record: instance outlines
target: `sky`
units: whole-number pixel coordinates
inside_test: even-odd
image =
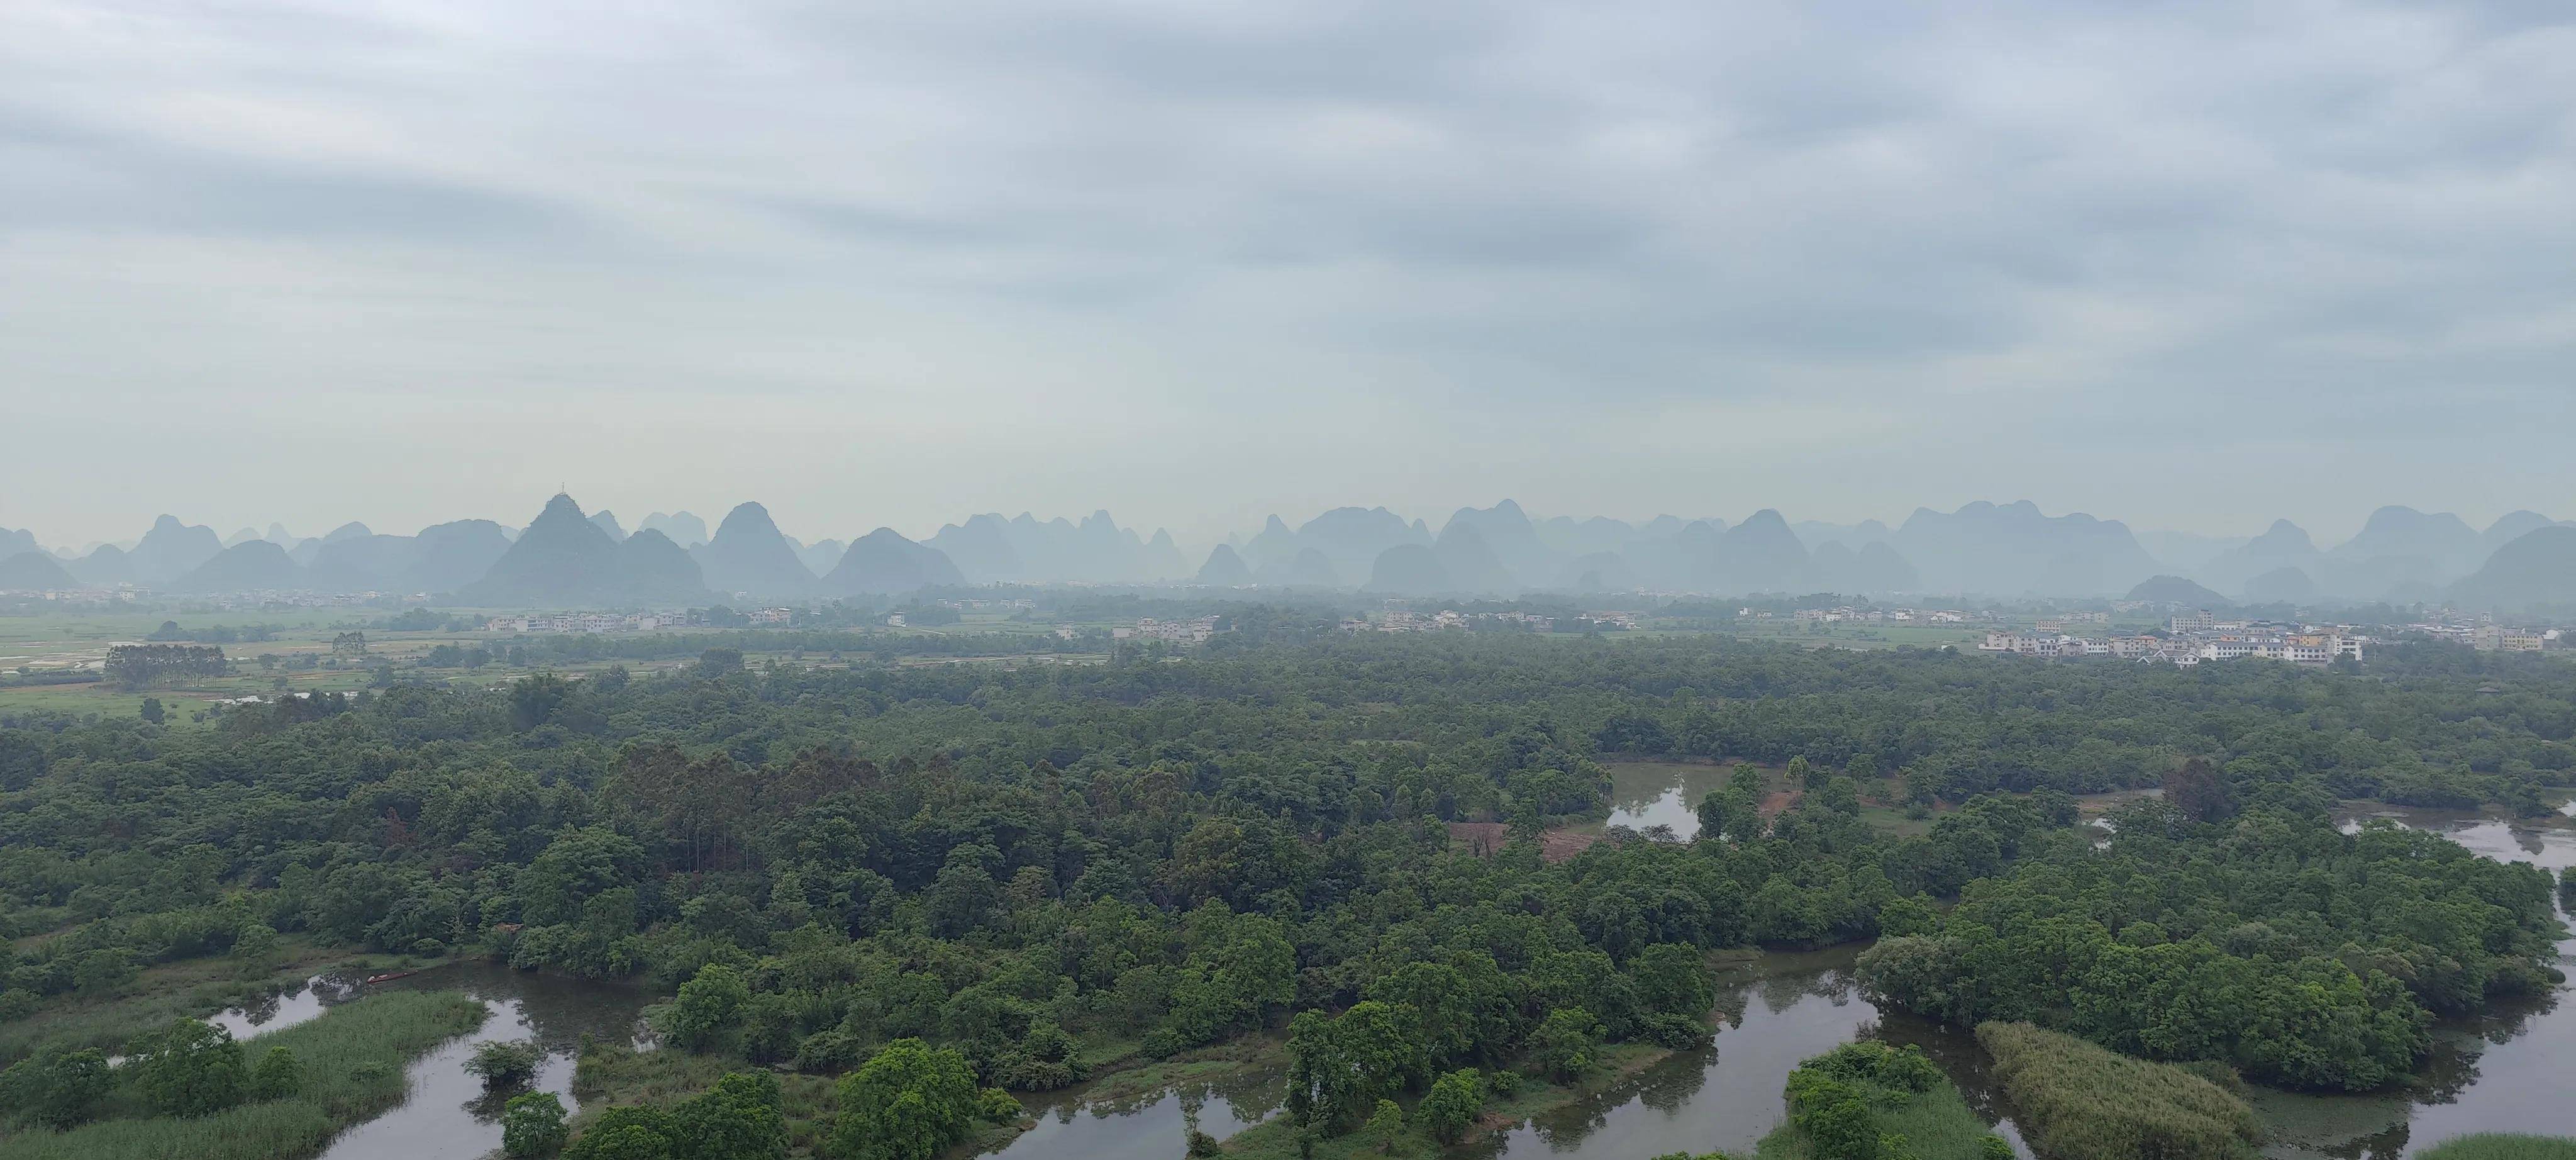
[[[847,538],[883,524],[919,537],[975,511],[1115,515],[1200,541],[1349,503],[1429,517],[1511,496],[1535,513],[1861,519],[2017,497],[2152,528],[2246,535],[2288,516],[2330,542],[2383,502],[2458,512],[2480,525],[2513,508],[2576,513],[2576,10],[2561,0],[1982,3],[1070,2],[847,4],[728,0],[16,0],[0,5],[0,456],[0,522],[56,543],[133,538],[161,511],[226,531],[278,521],[307,536],[352,519],[394,533],[464,516],[524,523],[558,487],[624,518],[762,500],[792,535]]]

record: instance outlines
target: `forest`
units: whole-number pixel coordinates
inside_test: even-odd
[[[1199,652],[1066,667],[970,663],[747,666],[723,638],[679,669],[528,677],[491,690],[402,686],[227,708],[199,727],[27,713],[0,726],[0,1098],[16,1132],[82,1156],[81,1133],[293,1097],[293,1067],[121,1015],[158,975],[208,961],[274,965],[287,947],[506,962],[522,970],[635,981],[666,997],[654,1020],[669,1049],[708,1062],[698,1089],[577,1117],[511,1102],[527,1154],[821,1156],[929,1160],[1020,1114],[1014,1097],[1253,1037],[1277,1040],[1289,1063],[1286,1126],[1304,1151],[1410,1125],[1448,1142],[1518,1086],[1573,1083],[1626,1043],[1687,1048],[1711,1036],[1711,952],[1875,941],[1860,969],[1875,1000],[1959,1026],[2033,1025],[2141,1060],[2215,1064],[2254,1082],[2302,1091],[2383,1091],[2422,1064],[2432,1022],[2556,984],[2550,877],[2384,824],[2341,833],[2326,812],[2348,798],[2544,812],[2576,774],[2576,674],[2538,661],[2501,673],[2430,648],[2386,650],[2364,674],[2273,665],[2027,664],[1932,650],[1832,651],[1728,640],[1342,636],[1252,619]],[[1639,757],[1734,764],[1692,840],[1619,833],[1557,858],[1541,837],[1606,812],[1608,761]],[[1789,1100],[1829,1122],[1851,1086],[1931,1090],[1844,1057]],[[2086,826],[2077,795],[2164,787]],[[1921,826],[1873,825],[1863,806],[1914,814]],[[1466,841],[1457,823],[1500,823],[1501,842]]]

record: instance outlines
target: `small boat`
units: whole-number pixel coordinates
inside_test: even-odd
[[[405,970],[369,976],[362,980],[362,984],[367,985],[377,984],[399,979],[418,973],[417,971]]]

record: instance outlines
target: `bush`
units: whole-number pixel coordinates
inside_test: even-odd
[[[2576,1160],[2576,1139],[2500,1133],[2481,1133],[2449,1139],[2420,1154],[2418,1160]]]
[[[1418,1107],[1416,1118],[1436,1140],[1444,1144],[1455,1144],[1472,1125],[1483,1103],[1484,1093],[1482,1076],[1475,1068],[1453,1071],[1437,1079]]]
[[[180,1019],[136,1046],[138,1059],[131,1066],[134,1086],[159,1114],[175,1116],[202,1116],[240,1104],[248,1090],[248,1071],[243,1052],[228,1030],[191,1019]]]
[[[556,1095],[548,1092],[527,1092],[514,1097],[506,1103],[502,1120],[504,1153],[513,1160],[528,1160],[552,1155],[563,1147],[568,1137],[564,1108]]]
[[[38,1124],[57,1129],[67,1129],[89,1120],[99,1102],[114,1088],[115,1080],[102,1053],[93,1048],[71,1052],[48,1050],[0,1071],[0,1109]]]
[[[303,1065],[289,1047],[275,1045],[263,1056],[251,1075],[249,1088],[251,1100],[266,1101],[290,1097],[301,1091],[304,1081]]]
[[[2259,1120],[2241,1099],[2181,1067],[2123,1056],[2079,1039],[2026,1023],[1979,1024],[1975,1035],[1995,1061],[1993,1072],[2014,1108],[2027,1140],[2041,1156],[2066,1160],[2161,1160],[2168,1157],[2252,1157],[2260,1136]]]
[[[522,1085],[532,1080],[544,1057],[544,1050],[533,1041],[493,1041],[480,1044],[465,1065],[466,1071],[479,1077],[487,1089],[501,1089]]]

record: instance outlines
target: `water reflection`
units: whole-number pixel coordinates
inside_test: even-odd
[[[1582,1160],[1627,1160],[1675,1152],[1748,1151],[1786,1117],[1781,1088],[1795,1065],[1840,1044],[1864,1038],[1919,1045],[1959,1083],[1972,1108],[1991,1121],[2001,1118],[1979,1048],[1962,1032],[1901,1015],[1883,1015],[1859,995],[1851,968],[1859,948],[1849,946],[1816,952],[1762,955],[1731,970],[1721,979],[1721,1027],[1710,1048],[1677,1054],[1592,1099],[1512,1128],[1467,1150],[1480,1159],[1571,1155]],[[2027,1157],[2018,1134],[2007,1121],[1997,1127]]]
[[[2566,1077],[2576,1073],[2576,1003],[2565,1002],[2570,988],[2562,986],[2546,996],[2500,1003],[2478,1019],[2446,1021],[2436,1028],[2434,1050],[2418,1086],[2401,1094],[2363,1097],[2325,1097],[2261,1092],[2255,1103],[2273,1128],[2272,1156],[2342,1160],[2399,1160],[2459,1135],[2491,1131],[2565,1135],[2576,1131],[2576,1111],[2565,1100]],[[2531,863],[2556,873],[2576,865],[2576,832],[2562,826],[2508,822],[2472,813],[2371,805],[2346,812],[2337,819],[2350,832],[2370,818],[2386,818],[2408,827],[2439,832],[2481,856],[2501,861]],[[2562,970],[2576,957],[2576,939],[2558,944]]]
[[[499,1148],[501,1106],[515,1091],[493,1095],[463,1066],[480,1043],[534,1039],[546,1052],[531,1087],[556,1094],[570,1111],[579,1107],[570,1090],[575,1058],[584,1036],[652,1046],[639,1020],[647,996],[632,986],[518,972],[490,964],[458,964],[430,970],[366,990],[456,990],[485,1002],[493,1012],[478,1031],[440,1046],[408,1067],[409,1095],[402,1105],[339,1136],[324,1154],[324,1160],[473,1160]]]
[[[1606,824],[1646,832],[1659,826],[1669,827],[1671,836],[1684,841],[1695,837],[1699,826],[1695,807],[1708,793],[1723,789],[1733,767],[1713,764],[1686,763],[1621,763],[1608,767],[1612,778],[1611,811]]]
[[[315,975],[303,981],[209,1016],[206,1022],[226,1029],[238,1040],[306,1022],[319,1016],[331,1007],[357,996],[362,988],[356,975],[333,972]]]
[[[1005,1160],[1128,1160],[1140,1156],[1177,1156],[1184,1153],[1191,1125],[1220,1140],[1262,1121],[1283,1106],[1285,1077],[1274,1071],[1258,1070],[1209,1081],[1101,1097],[1079,1088],[1049,1097],[1024,1097],[1037,1125],[987,1154]]]

